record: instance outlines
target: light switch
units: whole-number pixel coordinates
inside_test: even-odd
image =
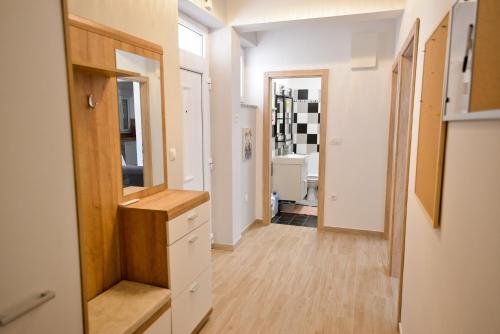
[[[171,161],[175,161],[176,159],[176,150],[175,148],[171,148],[169,151],[169,160]]]

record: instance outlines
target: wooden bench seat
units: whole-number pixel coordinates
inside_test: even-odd
[[[170,290],[140,283],[123,280],[111,288],[100,294],[88,302],[88,310],[89,334],[124,334],[141,333],[153,322],[170,307]]]

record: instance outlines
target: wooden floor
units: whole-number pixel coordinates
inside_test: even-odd
[[[214,308],[211,318],[200,333],[272,333],[389,334],[396,333],[392,300],[391,280],[385,273],[386,257],[386,241],[376,237],[330,232],[319,233],[313,228],[273,224],[267,226],[257,225],[248,230],[238,248],[234,252],[213,250],[213,284]]]

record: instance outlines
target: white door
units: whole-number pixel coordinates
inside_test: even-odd
[[[184,172],[183,189],[190,190],[204,190],[204,174],[203,129],[202,94],[202,74],[182,69],[181,72],[182,98],[183,126],[184,140],[183,138],[184,155],[183,168]]]

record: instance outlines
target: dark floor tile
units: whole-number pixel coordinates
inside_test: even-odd
[[[309,218],[304,224],[303,226],[306,227],[310,227],[314,228],[317,227],[317,222],[313,220],[309,220]]]

